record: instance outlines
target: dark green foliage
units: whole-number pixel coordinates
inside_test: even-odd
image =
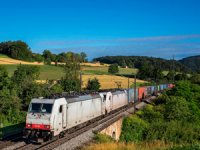
[[[161,96],[155,101],[154,106],[148,106],[143,110],[138,112],[136,117],[143,121],[146,126],[145,126],[144,130],[134,131],[133,129],[138,129],[138,124],[134,122],[133,124],[134,119],[129,117],[127,122],[127,117],[123,122],[123,128],[122,133],[121,140],[126,142],[128,141],[126,137],[131,140],[128,142],[145,141],[152,141],[159,140],[167,142],[172,142],[178,144],[188,144],[199,143],[200,135],[200,86],[198,85],[192,84],[188,81],[181,81],[177,82],[176,86],[165,94]]]
[[[200,86],[200,74],[194,74],[191,78],[191,82],[197,84],[199,84]]]
[[[157,82],[163,79],[164,77],[164,76],[161,69],[159,65],[154,67],[155,66],[149,65],[151,64],[144,63],[139,69],[139,71],[137,75],[137,77],[141,79],[146,80]]]
[[[183,80],[187,80],[188,78],[187,74],[183,73],[180,73],[175,75],[175,80],[178,81]]]
[[[79,91],[80,89],[80,80],[72,79],[71,80],[69,79],[64,78],[61,80],[61,84],[62,86],[64,91],[66,92]]]
[[[174,71],[170,70],[167,75],[166,77],[168,81],[172,82],[175,77],[175,73],[176,74]]]
[[[8,88],[10,85],[10,78],[8,77],[8,73],[4,67],[2,66],[0,66],[0,90]]]
[[[121,141],[130,142],[138,142],[142,140],[143,140],[143,133],[146,129],[148,125],[146,122],[136,116],[130,116],[132,117],[128,117],[123,120],[122,131],[120,138]]]
[[[109,143],[115,141],[111,138],[113,137],[107,136],[109,135],[101,134],[97,133],[95,136],[94,140],[95,138],[95,142],[96,141],[99,143]]]
[[[53,54],[48,50],[44,50],[43,52],[44,62],[45,64],[50,65],[51,65],[51,62],[55,60],[55,58]]]
[[[32,61],[32,53],[29,47],[25,42],[21,41],[7,41],[9,42],[4,42],[0,43],[0,53],[10,56],[12,58],[21,60]]]
[[[81,52],[80,54],[81,58],[81,62],[87,62],[87,54],[85,52]]]
[[[80,73],[80,64],[77,59],[78,58],[73,55],[71,57],[71,61],[66,62],[66,64],[64,68],[65,72],[65,77],[61,79],[61,84],[63,88],[63,90],[67,92],[76,91],[80,91],[80,77],[79,79]]]
[[[119,71],[118,64],[111,64],[108,69],[108,72],[112,74],[120,72]]]
[[[149,64],[149,65],[154,67],[154,68],[159,64],[163,71],[164,70],[172,70],[172,68],[173,60],[167,60],[159,58],[148,57],[144,56],[107,56],[103,57],[95,58],[94,61],[99,61],[104,63],[111,64],[117,63],[119,66],[123,66],[123,60],[125,61],[126,65],[130,67],[141,68],[144,63]],[[179,73],[179,71],[184,72],[191,72],[191,69],[190,69],[181,63],[177,61],[174,61],[174,67]]]
[[[191,69],[196,71],[200,70],[200,56],[198,55],[199,56],[194,56],[183,58],[183,59],[178,62],[180,62],[189,68],[191,68]]]
[[[86,89],[89,90],[98,91],[100,88],[100,84],[97,78],[93,78],[95,79],[89,79],[87,85]]]
[[[168,149],[169,150],[200,150],[200,144],[195,144],[191,145],[186,145],[176,146],[172,148]]]
[[[30,101],[33,97],[37,97],[41,95],[41,91],[39,87],[35,82],[36,78],[37,80],[39,76],[39,67],[37,66],[19,65],[12,78],[12,81],[16,90],[18,91],[18,94],[19,98],[23,100],[23,109],[27,109],[28,105],[29,105]]]
[[[43,62],[44,61],[44,57],[42,55],[38,54],[33,54],[33,60],[39,62]]]

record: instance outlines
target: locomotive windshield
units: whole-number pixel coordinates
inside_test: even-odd
[[[30,113],[51,113],[53,104],[49,104],[39,103],[31,103],[29,110]]]

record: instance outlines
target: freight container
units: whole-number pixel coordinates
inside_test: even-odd
[[[138,90],[138,98],[140,101],[146,97],[147,95],[147,88],[145,87],[139,87]]]
[[[134,89],[133,90],[132,88],[127,90],[128,92],[128,97],[129,95],[128,99],[129,103],[134,103]]]
[[[152,95],[152,87],[150,86],[145,87],[147,88],[147,94],[148,96]]]

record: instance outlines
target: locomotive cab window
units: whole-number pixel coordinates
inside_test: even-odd
[[[53,104],[49,104],[37,103],[31,103],[29,107],[29,112],[32,113],[51,113],[52,112],[52,108]]]
[[[63,109],[63,108],[62,104],[59,109],[59,113],[62,113]]]
[[[103,101],[106,101],[106,95],[102,95],[105,97],[103,97]]]

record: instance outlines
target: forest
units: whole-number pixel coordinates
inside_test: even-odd
[[[195,71],[200,72],[200,57],[198,54],[197,56],[193,56],[184,58],[178,61],[180,62],[189,68],[190,68]]]
[[[161,59],[163,58],[158,58],[143,56],[107,56],[103,57],[96,58],[92,61],[99,61],[103,63],[112,64],[116,63],[117,64],[120,66],[124,67],[127,66],[130,68],[136,68],[140,69],[144,64],[146,64],[155,68],[161,68],[159,69],[170,71],[168,70],[173,70],[173,69],[178,72],[182,72],[191,73],[192,71],[191,69],[181,63],[177,61],[172,59],[171,60]]]

